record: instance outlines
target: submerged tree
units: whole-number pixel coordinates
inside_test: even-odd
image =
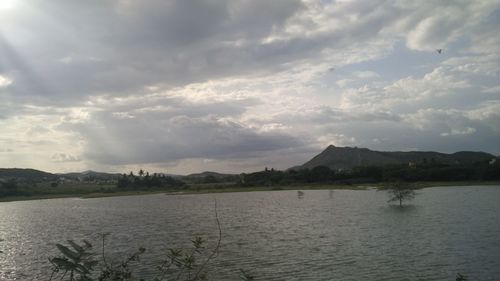
[[[402,207],[403,201],[409,201],[415,198],[416,193],[412,187],[410,185],[399,182],[395,182],[397,183],[394,183],[389,187],[387,189],[390,199],[389,198],[388,202],[399,202],[399,206]]]

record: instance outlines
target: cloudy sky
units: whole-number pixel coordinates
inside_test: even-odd
[[[257,171],[267,166],[282,169],[303,163],[329,145],[365,147],[378,150],[430,150],[449,152],[463,150],[484,151],[500,155],[500,1],[450,1],[208,0],[150,0],[144,1],[122,0],[0,0],[0,167],[28,167],[54,172],[92,170],[124,172],[141,168],[151,171],[184,174],[208,170],[227,172]]]

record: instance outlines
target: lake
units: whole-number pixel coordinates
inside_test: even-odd
[[[301,196],[297,191],[244,192],[195,195],[154,195],[84,199],[70,198],[0,203],[0,255],[0,280],[48,280],[49,258],[57,253],[54,243],[63,243],[68,239],[87,239],[99,245],[98,234],[110,232],[107,251],[110,256],[120,257],[142,246],[148,249],[143,259],[147,265],[160,258],[169,247],[189,247],[193,236],[201,235],[208,240],[208,248],[216,243],[218,233],[214,210],[215,198],[222,231],[222,242],[219,256],[210,263],[209,280],[238,280],[239,268],[247,270],[260,280],[455,280],[456,273],[465,274],[474,280],[500,280],[500,186],[471,186],[467,187],[438,187],[421,190],[413,201],[403,208],[388,205],[386,193],[373,190],[360,191],[344,190],[305,190]],[[149,275],[150,271],[142,270],[140,274]]]

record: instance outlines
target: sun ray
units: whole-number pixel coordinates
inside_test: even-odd
[[[17,7],[19,1],[17,0],[1,0],[0,3],[0,11],[8,11],[13,9]]]

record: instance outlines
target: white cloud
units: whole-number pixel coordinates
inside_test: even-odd
[[[500,94],[500,86],[494,86],[496,87],[492,87],[484,88],[482,89],[481,92],[486,93],[496,94]]]
[[[62,163],[69,162],[78,162],[82,160],[78,157],[71,155],[70,155],[63,153],[56,153],[52,155],[51,159],[55,162],[64,162]]]
[[[6,87],[12,84],[13,81],[9,78],[5,76],[0,75],[0,88],[5,87]]]
[[[32,9],[22,18],[9,15],[9,25],[0,38],[0,53],[6,54],[0,70],[0,105],[1,147],[13,148],[13,152],[0,154],[0,164],[39,167],[56,170],[85,168],[113,170],[131,169],[138,164],[177,172],[213,169],[228,171],[227,165],[236,171],[274,165],[283,168],[299,164],[328,144],[372,147],[384,150],[397,149],[447,150],[476,149],[499,153],[500,125],[498,95],[500,40],[497,17],[500,1],[440,2],[388,1],[242,1],[152,1],[147,3],[128,1],[109,1],[101,5],[91,5],[87,2],[55,0],[44,5],[43,9]],[[56,16],[65,10],[69,17]],[[440,55],[437,48],[445,49]]]
[[[318,137],[318,141],[319,145],[318,146],[323,148],[328,146],[332,144],[336,146],[353,146],[357,145],[357,141],[355,137],[350,137],[343,134],[337,134],[332,133],[324,135]]]
[[[449,133],[447,132],[439,134],[442,136],[459,135],[468,135],[472,134],[476,132],[476,129],[471,127],[466,127],[468,128],[460,129],[452,129]]]

